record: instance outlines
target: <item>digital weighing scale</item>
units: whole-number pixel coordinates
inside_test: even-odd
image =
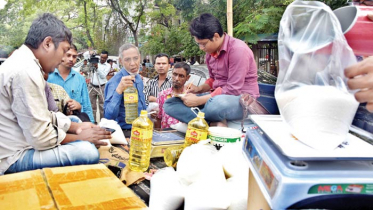
[[[373,146],[369,143],[349,133],[347,139],[339,147],[332,151],[325,152],[316,150],[304,144],[291,135],[288,128],[279,115],[252,115],[250,119],[254,122],[248,126],[246,130],[246,137],[243,146],[244,155],[247,157],[250,169],[263,194],[271,209],[306,208],[330,208],[334,209],[343,208],[350,208],[354,209],[371,208],[373,205]],[[372,135],[356,127],[352,127],[355,133],[364,136],[370,136]]]

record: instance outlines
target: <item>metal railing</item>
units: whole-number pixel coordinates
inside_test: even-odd
[[[271,74],[277,77],[278,73],[278,49],[277,44],[276,42],[270,43],[262,43],[258,42],[260,43],[251,46],[251,48],[254,54],[255,59],[257,64],[258,70],[261,70]]]

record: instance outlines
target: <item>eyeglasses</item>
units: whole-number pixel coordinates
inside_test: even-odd
[[[199,43],[195,41],[194,41],[196,45],[198,45],[200,47],[205,48],[206,46],[210,41],[209,39],[207,42],[203,43]]]
[[[140,59],[139,58],[137,55],[136,57],[130,58],[124,58],[123,61],[127,63],[130,63],[132,59],[133,62],[136,62]]]

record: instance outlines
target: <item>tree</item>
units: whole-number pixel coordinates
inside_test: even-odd
[[[9,0],[5,6],[0,12],[0,42],[3,47],[7,46],[7,52],[9,53],[15,47],[21,46],[24,42],[27,33],[32,21],[33,17],[27,16],[24,12],[25,9],[23,5],[24,0]]]
[[[108,5],[119,15],[121,19],[119,19],[125,23],[132,34],[135,42],[135,44],[137,47],[139,43],[138,40],[138,32],[140,23],[145,23],[145,13],[146,5],[148,4],[148,0],[107,0]]]
[[[89,40],[90,44],[94,49],[95,47],[95,45],[91,35],[91,29],[90,25],[88,23],[89,15],[88,17],[87,7],[91,7],[92,7],[93,11],[93,17],[95,21],[96,19],[96,12],[95,5],[92,5],[93,1],[81,0],[79,2],[78,0],[78,5],[81,4],[83,4],[83,8],[84,14],[83,12],[84,18],[84,26],[87,38]],[[94,30],[94,26],[92,29],[93,30]],[[88,3],[88,6],[87,5]]]
[[[179,15],[180,11],[176,9],[172,0],[166,1],[157,0],[154,2],[157,8],[148,14],[150,22],[154,24],[150,31],[150,35],[147,36],[147,43],[140,49],[146,54],[157,54],[161,52],[169,54],[171,56],[176,55],[180,55],[184,57],[188,57],[204,54],[204,52],[199,50],[198,46],[194,42],[188,30],[189,23],[186,22],[179,24],[180,19]]]
[[[242,22],[240,22],[235,26],[234,31],[235,36],[249,43],[256,43],[259,39],[258,34],[277,33],[279,30],[279,24],[287,5],[292,2],[288,0],[280,0],[276,2],[275,6],[271,0],[263,0],[261,1],[251,1],[251,10]]]
[[[249,43],[256,43],[259,39],[258,34],[277,33],[279,30],[279,24],[283,14],[286,8],[293,0],[280,0],[276,1],[268,0],[251,0],[249,4],[251,4],[251,9],[247,12],[242,11],[237,13],[242,14],[249,14],[242,21],[238,20],[238,24],[235,25],[234,31],[234,35],[239,38]],[[346,5],[346,0],[319,0],[330,6],[332,10]],[[238,11],[234,10],[234,15]]]
[[[0,29],[1,27],[0,37],[1,43],[6,43],[12,46],[19,46],[23,43],[33,19],[35,19],[40,13],[49,12],[53,14],[63,21],[68,28],[72,31],[74,42],[79,47],[85,48],[90,47],[96,47],[97,42],[99,47],[103,46],[101,37],[103,31],[101,27],[103,21],[107,14],[111,12],[111,9],[105,5],[99,6],[92,0],[61,1],[49,0],[45,0],[41,1],[37,0],[9,0],[4,9],[0,11]]]

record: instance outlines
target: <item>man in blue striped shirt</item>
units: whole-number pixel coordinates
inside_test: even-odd
[[[86,113],[89,117],[91,122],[95,122],[91,105],[88,92],[87,85],[84,77],[77,72],[72,69],[76,62],[77,54],[77,50],[76,46],[72,44],[69,51],[66,52],[64,56],[60,65],[56,68],[54,72],[49,74],[48,82],[53,83],[59,85],[63,87],[70,97],[81,104],[81,112]],[[78,109],[78,104],[68,105],[71,111]]]

